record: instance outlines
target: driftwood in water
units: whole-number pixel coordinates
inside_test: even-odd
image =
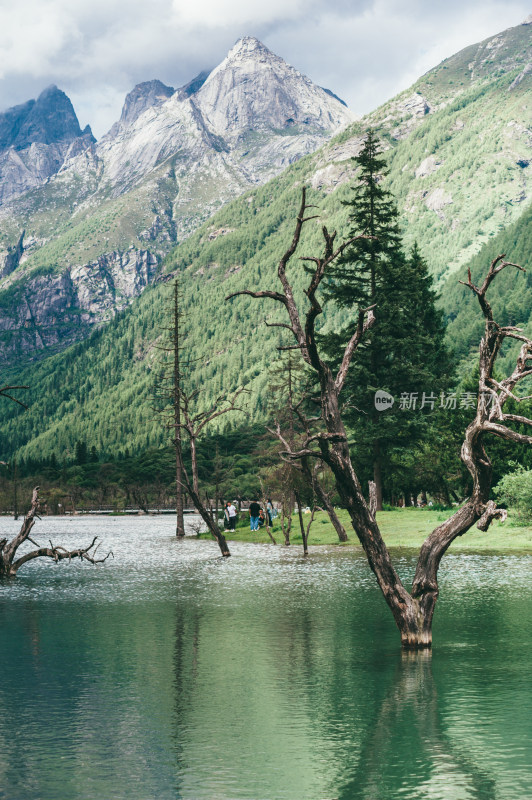
[[[102,558],[96,558],[96,553],[99,546],[96,545],[97,539],[96,536],[88,547],[69,550],[61,546],[55,545],[50,541],[50,547],[40,547],[30,535],[40,508],[39,487],[35,487],[33,491],[31,506],[25,517],[19,533],[10,541],[5,538],[0,541],[0,576],[13,577],[23,565],[37,558],[45,557],[53,559],[57,563],[62,560],[68,559],[70,561],[75,558],[95,564],[105,562],[111,552]],[[17,558],[17,550],[27,541],[31,542],[37,549],[28,552]]]

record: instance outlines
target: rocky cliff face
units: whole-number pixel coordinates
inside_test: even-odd
[[[119,311],[123,310],[155,279],[159,264],[158,259],[149,250],[136,250],[132,248],[125,252],[113,252],[101,255],[98,259],[90,263],[71,267],[61,274],[32,277],[22,285],[14,287],[10,313],[3,312],[0,318],[0,364],[7,363],[25,353],[36,356],[44,349],[54,352],[84,337],[93,325],[108,321]]]
[[[162,104],[148,106],[139,116],[133,116],[130,123],[106,135],[99,144],[96,151],[103,167],[102,184],[108,186],[113,195],[123,194],[154,170],[157,165],[179,153],[181,162],[189,168],[205,159],[214,159],[221,146],[210,132],[191,98],[182,99],[175,93]]]
[[[0,279],[9,275],[19,266],[24,252],[24,238],[25,232],[24,230],[15,246],[9,246],[6,251],[0,252]]]

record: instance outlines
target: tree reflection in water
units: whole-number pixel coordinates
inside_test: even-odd
[[[365,736],[356,767],[346,779],[338,794],[338,800],[384,800],[401,796],[412,798],[465,798],[473,800],[496,800],[496,782],[484,768],[444,730],[436,685],[433,675],[431,651],[403,652],[399,654],[393,681],[383,698]]]

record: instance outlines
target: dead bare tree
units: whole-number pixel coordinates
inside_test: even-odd
[[[158,401],[162,401],[162,408],[157,404],[155,410],[163,416],[165,427],[172,431],[172,441],[175,457],[176,515],[176,536],[180,538],[185,537],[183,483],[182,477],[183,461],[181,434],[181,412],[179,398],[183,378],[182,357],[183,332],[182,327],[183,313],[180,307],[180,295],[178,278],[176,278],[173,285],[172,299],[169,317],[171,321],[170,327],[164,329],[166,334],[165,341],[161,344],[157,345],[157,349],[164,354],[161,360],[160,371],[155,388]]]
[[[475,286],[469,273],[466,285],[477,295],[485,320],[485,331],[480,346],[479,396],[476,416],[466,429],[461,456],[473,479],[473,491],[461,508],[432,532],[421,547],[411,592],[407,591],[394,567],[375,518],[366,501],[350,458],[348,440],[341,415],[339,399],[351,361],[364,336],[374,322],[373,308],[359,310],[357,325],[343,353],[339,369],[335,374],[319,353],[316,341],[315,322],[323,310],[316,294],[331,264],[354,239],[344,242],[335,248],[336,232],[331,233],[323,226],[324,252],[321,257],[303,257],[299,260],[314,263],[305,293],[309,303],[304,319],[298,310],[292,285],[287,275],[287,265],[298,248],[303,225],[316,216],[307,216],[306,192],[303,188],[302,200],[291,245],[280,260],[277,272],[283,291],[241,291],[229,296],[246,295],[255,298],[269,298],[283,305],[289,318],[289,323],[281,323],[293,336],[303,359],[316,373],[320,387],[322,430],[307,437],[298,451],[287,451],[286,456],[295,460],[306,458],[321,459],[330,466],[335,478],[337,490],[399,630],[403,648],[418,649],[431,647],[433,614],[439,593],[437,575],[441,558],[454,540],[465,533],[476,523],[480,530],[486,531],[494,518],[503,519],[506,513],[489,500],[491,480],[491,463],[484,446],[484,436],[489,433],[517,443],[532,444],[532,437],[513,430],[506,423],[532,425],[532,420],[522,416],[504,413],[503,408],[507,399],[522,400],[513,393],[516,386],[524,377],[532,375],[532,342],[516,327],[502,327],[495,322],[486,294],[495,276],[507,266],[523,269],[504,260],[504,255],[498,256],[491,264],[481,288]],[[509,377],[499,382],[494,377],[494,367],[502,342],[510,337],[522,342],[515,370]],[[487,392],[494,399],[488,408],[483,400]]]
[[[191,394],[186,394],[181,386],[179,388],[179,402],[181,414],[180,430],[185,431],[188,436],[190,446],[191,466],[191,477],[183,463],[182,470],[182,476],[183,482],[205,524],[218,543],[222,556],[227,557],[231,555],[224,535],[208,504],[202,499],[200,493],[197,454],[197,445],[198,439],[208,424],[218,417],[235,410],[243,410],[236,405],[239,396],[246,390],[241,386],[229,399],[225,393],[219,396],[208,410],[194,414],[192,410],[192,406],[200,391],[195,389]]]
[[[307,485],[317,497],[322,507],[327,513],[331,522],[337,533],[340,542],[348,542],[348,537],[344,527],[340,521],[332,503],[329,495],[323,487],[318,474],[323,467],[323,460],[318,460],[312,468],[308,456],[302,456],[299,465],[294,464],[292,459],[293,469],[299,469]],[[290,445],[289,440],[281,430],[279,422],[275,429],[267,428],[268,431],[277,437],[284,449],[281,453],[281,458],[290,463],[290,459],[283,456],[283,453],[292,453],[294,448]],[[308,425],[309,420],[302,415],[300,409],[297,409],[298,416],[305,422],[305,427],[307,438],[311,435]]]
[[[88,547],[68,550],[61,546],[54,545],[50,540],[50,547],[40,547],[30,535],[40,509],[39,487],[35,487],[33,491],[31,506],[25,517],[19,533],[9,542],[7,538],[0,539],[0,576],[12,578],[23,565],[37,558],[46,557],[53,559],[56,563],[65,559],[71,560],[75,558],[95,564],[105,562],[112,553],[110,551],[104,558],[96,558],[96,553],[99,546],[96,545],[97,538],[96,536]],[[16,558],[18,549],[27,541],[35,545],[37,549],[28,552]]]
[[[296,489],[295,493],[298,512],[298,516],[302,538],[303,548],[303,555],[308,557],[308,539],[311,527],[315,519],[316,512],[323,510],[315,503],[315,496],[313,496],[312,506],[309,520],[306,526],[304,525],[302,506],[298,491]]]
[[[283,433],[278,415],[275,429],[266,428],[272,435],[276,436],[286,452],[292,452],[295,446],[296,432],[295,419],[299,421],[301,429],[305,437],[310,438],[313,424],[319,421],[322,417],[309,417],[305,414],[303,409],[309,398],[309,393],[304,390],[296,403],[294,396],[294,383],[292,379],[293,365],[290,357],[287,364],[287,374],[288,378],[284,414],[287,418],[287,430]],[[323,462],[319,462],[311,469],[308,457],[302,457],[298,466],[294,463],[293,459],[284,459],[290,466],[290,482],[295,486],[293,470],[298,469],[301,473],[307,485],[318,498],[322,506],[326,511],[333,526],[341,542],[347,542],[348,538],[346,532],[335,511],[329,496],[321,484],[319,477],[319,469]],[[270,327],[276,327],[275,323],[265,323]]]
[[[294,492],[298,514],[298,517],[302,539],[303,547],[303,552],[304,556],[308,556],[307,532],[306,532],[303,520],[302,506],[300,497],[299,493],[296,489]]]

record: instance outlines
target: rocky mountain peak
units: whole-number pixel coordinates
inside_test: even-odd
[[[0,115],[0,149],[5,149],[13,147],[17,150],[22,150],[35,143],[47,145],[67,141],[71,141],[82,134],[78,120],[68,96],[56,86],[52,85],[44,90],[36,100],[31,100],[21,105],[10,108]]]
[[[175,92],[174,88],[166,85],[159,80],[155,79],[137,84],[127,95],[123,105],[120,119],[115,122],[107,134],[103,137],[102,141],[106,141],[113,138],[119,133],[125,129],[131,127],[142,114],[149,108],[161,105],[169,99]]]
[[[302,125],[307,130],[330,132],[352,121],[354,117],[339,100],[319,87],[270,50],[255,37],[245,36],[238,40],[221,63],[211,73],[195,96],[195,101],[215,134],[226,136],[245,137],[250,131],[265,130],[299,130]]]
[[[196,94],[203,85],[207,79],[211,71],[207,70],[199,73],[198,75],[185,85],[178,89],[179,95],[182,98],[186,98]]]
[[[250,36],[244,36],[238,40],[229,51],[225,58],[209,75],[205,82],[207,84],[214,80],[219,74],[222,74],[232,69],[239,68],[253,71],[258,63],[273,65],[274,63],[285,64],[282,58],[278,57],[267,48],[261,41],[254,37]]]
[[[147,108],[160,105],[173,95],[175,91],[174,87],[167,86],[159,80],[152,80],[136,85],[132,91],[126,96],[119,123],[122,127],[126,127],[132,124]]]
[[[273,56],[270,50],[259,40],[255,37],[251,36],[244,36],[237,40],[227,55],[226,60],[241,58],[244,58],[251,55],[255,57],[259,54],[265,54]]]
[[[66,94],[53,84],[46,88],[36,100],[32,99],[23,104],[8,109],[0,115],[0,204],[44,183],[49,178],[61,170],[67,160],[91,147],[95,140],[88,125],[82,132],[77,117],[70,101]]]

